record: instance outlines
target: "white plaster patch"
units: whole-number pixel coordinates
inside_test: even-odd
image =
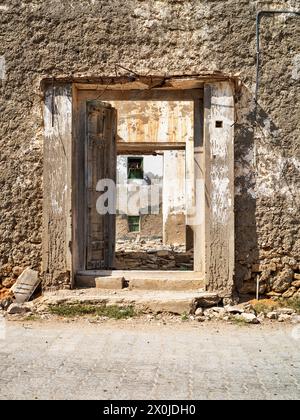
[[[254,157],[254,152],[253,148],[249,148],[248,151],[243,157],[246,162],[250,164],[253,163]]]
[[[255,190],[258,197],[271,197],[275,194],[279,194],[292,202],[295,202],[295,197],[298,197],[299,194],[297,185],[285,179],[283,175],[286,165],[293,165],[300,175],[300,161],[296,158],[286,158],[281,156],[273,151],[268,150],[261,146],[259,150],[260,161],[258,165],[256,179],[256,186]]]
[[[211,172],[212,194],[212,204],[213,221],[224,225],[227,222],[229,214],[229,210],[231,206],[230,187],[230,181],[229,181],[227,168],[213,167]]]
[[[235,162],[235,178],[239,177],[243,177],[248,179],[249,181],[253,174],[254,155],[254,151],[253,148],[249,148],[247,152],[242,158]]]
[[[267,134],[270,134],[271,128],[271,122],[269,118],[267,118],[263,121],[264,127],[264,128]]]
[[[6,61],[4,56],[0,56],[0,80],[5,80],[6,78]]]
[[[56,199],[52,199],[51,204],[53,212],[53,213],[60,214],[62,213],[62,207],[60,206],[59,205],[58,201]]]
[[[54,99],[52,99],[52,93],[50,89],[46,94],[45,100],[44,115],[44,132],[46,137],[49,135],[56,135],[62,138],[70,132],[70,127],[72,119],[72,104],[71,99],[68,92],[57,92],[54,95]],[[52,122],[52,108],[54,108],[54,117]]]
[[[211,158],[217,157],[223,159],[227,158],[228,148],[228,139],[233,138],[233,117],[234,113],[233,111],[234,107],[233,104],[232,97],[225,88],[219,89],[217,94],[213,94],[211,100],[211,120],[209,124],[210,130],[210,138],[211,154]],[[222,128],[216,127],[216,121],[222,121]]]
[[[262,130],[265,137],[276,137],[279,135],[279,131],[278,129],[274,129],[274,127],[272,127],[272,122],[269,118],[265,118],[263,122]]]
[[[210,123],[211,129],[210,135],[211,149],[211,157],[215,157],[224,158],[227,156],[228,150],[228,140],[231,136],[230,131],[232,128],[231,126],[233,122],[229,119],[225,117],[220,116],[219,117],[217,113],[213,115],[211,125]],[[214,127],[216,121],[221,120],[223,123],[223,128],[219,129]]]

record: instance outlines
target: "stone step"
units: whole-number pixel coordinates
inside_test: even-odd
[[[54,292],[46,292],[41,303],[42,305],[77,304],[82,304],[97,305],[102,304],[107,305],[128,306],[132,306],[138,311],[145,313],[162,313],[185,314],[193,313],[197,307],[208,307],[217,305],[221,300],[216,293],[191,291],[157,291],[133,290],[125,289],[114,291],[105,290],[94,288],[89,289],[65,290],[61,290]]]
[[[127,271],[123,270],[117,270],[113,271],[100,271],[79,273],[76,277],[76,287],[95,287],[105,289],[119,289],[127,287],[131,290],[139,289],[146,290],[168,290],[173,291],[196,290],[204,290],[205,286],[205,283],[201,273],[184,271],[137,271],[131,270]]]
[[[137,289],[146,290],[168,290],[172,291],[181,290],[200,290],[204,289],[204,285],[203,280],[176,279],[168,278],[161,279],[145,278],[133,278],[126,280],[122,277],[107,276],[105,277],[96,277],[95,282],[96,288],[105,289],[121,289],[127,287],[131,290]]]

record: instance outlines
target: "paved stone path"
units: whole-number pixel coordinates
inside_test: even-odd
[[[37,322],[25,323],[9,322],[5,334],[0,335],[0,399],[205,399],[300,399],[300,335],[295,326],[285,326],[278,324],[271,326],[234,326],[223,324],[206,325],[195,323],[179,323],[175,325],[151,325],[122,321],[99,324],[91,324],[85,321],[67,323],[63,322]]]

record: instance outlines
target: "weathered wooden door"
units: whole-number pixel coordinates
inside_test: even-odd
[[[87,128],[86,151],[86,260],[86,269],[106,269],[113,268],[114,264],[115,244],[115,196],[112,197],[111,194],[115,195],[115,189],[110,189],[110,202],[107,209],[107,213],[103,214],[100,212],[97,203],[101,195],[107,193],[99,188],[99,181],[106,179],[116,182],[116,140],[117,112],[111,105],[97,100],[87,102]]]

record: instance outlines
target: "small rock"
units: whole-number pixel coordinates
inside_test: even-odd
[[[233,306],[237,304],[239,300],[238,297],[234,296],[230,297],[224,297],[223,300],[223,306]]]
[[[18,277],[19,277],[24,270],[24,268],[19,266],[14,266],[16,267],[13,267],[12,271],[15,276]]]
[[[263,271],[263,267],[259,264],[253,264],[251,268],[251,271],[254,273],[258,273]]]
[[[212,307],[214,308],[209,308],[206,313],[210,318],[213,318],[222,319],[223,317],[226,313],[224,308],[222,307]]]
[[[281,293],[276,292],[272,291],[270,293],[269,291],[266,295],[269,297],[280,297],[281,295]]]
[[[268,312],[266,316],[267,316],[268,319],[278,319],[278,313],[275,311],[270,311],[272,312]]]
[[[8,264],[3,264],[1,268],[0,266],[0,274],[4,276],[8,276],[12,271],[12,267],[13,268],[11,264],[7,263]]]
[[[300,299],[300,289],[298,289],[296,293],[293,295],[293,299]]]
[[[275,281],[273,282],[272,287],[273,291],[277,292],[278,293],[282,293],[288,290],[292,282],[294,277],[294,273],[292,269],[288,268],[284,268],[275,278]]]
[[[262,312],[258,314],[257,319],[261,322],[263,322],[265,318],[265,314]]]
[[[236,306],[225,306],[225,308],[224,308],[227,313],[234,314],[240,314],[244,313],[244,309],[240,307]]]
[[[254,314],[250,313],[243,313],[239,315],[238,316],[238,317],[248,323],[255,324],[259,324],[260,322],[259,320]]]
[[[157,251],[157,256],[160,257],[167,257],[169,255],[169,251],[165,250],[161,250]]]
[[[197,305],[199,306],[209,308],[207,307],[212,307],[216,305],[220,302],[221,298],[215,293],[204,292],[202,295],[202,296],[197,297]]]
[[[7,287],[5,288],[10,288],[14,285],[15,281],[15,280],[11,278],[7,278],[3,280],[2,281],[2,286]]]
[[[195,312],[196,317],[197,316],[199,316],[203,315],[203,309],[200,307],[198,307]]]
[[[295,310],[291,308],[278,308],[277,311],[280,314],[284,314],[291,315],[295,313]]]
[[[213,307],[209,309],[212,311],[218,313],[225,313],[225,309],[222,307]]]
[[[7,297],[1,300],[0,303],[0,307],[2,307],[2,309],[7,310],[7,309],[13,302],[13,297],[11,296],[7,296]]]
[[[13,303],[8,307],[7,312],[9,314],[23,314],[29,311],[29,309],[25,306],[21,304],[15,303]]]
[[[210,318],[210,319],[214,318],[218,316],[218,312],[216,312],[211,308],[207,308],[209,309],[205,309],[203,313],[204,315],[205,316]]]
[[[287,321],[291,319],[291,315],[285,314],[280,314],[278,317],[278,321],[281,322]]]
[[[289,298],[293,296],[297,290],[296,287],[292,286],[293,287],[290,287],[287,291],[283,293],[282,297],[285,298]]]
[[[300,279],[295,281],[294,281],[291,283],[293,287],[300,288]],[[295,279],[295,274],[294,277]]]
[[[295,280],[299,280],[300,282],[300,273],[294,273],[294,278]],[[299,285],[298,287],[300,287]]]

